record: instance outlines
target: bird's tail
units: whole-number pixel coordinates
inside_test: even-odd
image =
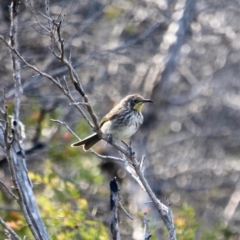
[[[99,141],[101,140],[97,134],[95,133],[92,135],[91,135],[88,137],[78,142],[72,144],[71,146],[74,147],[82,146],[83,144],[83,148],[86,152],[87,151]]]

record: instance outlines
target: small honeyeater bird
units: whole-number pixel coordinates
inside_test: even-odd
[[[134,95],[129,95],[120,101],[120,103],[115,106],[109,113],[104,116],[99,125],[102,132],[110,136],[115,140],[124,140],[130,138],[136,132],[143,122],[143,116],[141,112],[142,108],[143,108],[144,104],[149,102],[153,103],[152,99],[145,99],[141,96],[137,94],[132,94]],[[96,132],[82,140],[71,145],[73,147],[82,146],[83,144],[83,148],[86,152],[88,150],[99,141],[101,140]]]

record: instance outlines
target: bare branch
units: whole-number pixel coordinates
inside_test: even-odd
[[[71,103],[68,105],[80,105],[89,106],[89,103],[81,102],[77,102],[75,103]]]
[[[59,46],[59,41],[60,43],[60,47],[57,48],[59,48],[61,55],[60,60],[65,64],[69,71],[70,77],[71,80],[75,87],[75,88],[80,94],[83,98],[86,103],[90,103],[89,102],[88,96],[85,93],[82,85],[77,73],[76,72],[72,65],[70,61],[65,58],[65,56],[64,41],[61,35],[61,22],[57,24],[58,23],[54,22],[54,25],[57,26],[57,34],[58,38],[54,35],[53,34],[54,42]],[[96,115],[91,106],[92,105],[87,105],[87,109],[92,119],[94,125],[94,129],[99,135],[100,133],[100,129],[98,123],[98,119]]]
[[[126,210],[123,206],[121,202],[122,201],[119,201],[119,205],[125,214],[132,220],[134,219]]]
[[[175,229],[173,221],[172,212],[169,207],[165,206],[156,196],[155,194],[150,187],[146,179],[142,170],[141,171],[141,166],[134,154],[133,155],[131,158],[132,163],[135,170],[141,182],[145,188],[149,196],[157,208],[160,214],[160,215],[164,222],[168,230],[170,236],[170,240],[174,240],[178,239],[176,237]]]
[[[51,119],[50,118],[51,121],[59,123],[65,126],[79,141],[80,139],[79,138],[75,133],[66,123],[59,120]]]
[[[17,196],[12,192],[10,188],[6,186],[4,182],[0,180],[0,184],[4,190],[6,190],[9,195],[12,196],[17,202],[19,200]]]
[[[115,177],[111,182],[110,180],[110,192],[111,190],[110,198],[110,204],[112,216],[111,221],[111,227],[112,239],[115,240],[121,240],[119,228],[119,217],[118,208],[120,199],[119,198],[119,190],[118,185]]]
[[[90,152],[96,156],[101,159],[111,160],[115,161],[124,162],[126,161],[124,159],[112,156],[110,156],[102,155],[98,153],[91,149],[88,151]]]
[[[21,240],[21,238],[14,232],[12,228],[7,225],[4,220],[0,217],[0,224],[7,230],[11,237],[11,239],[16,240]]]
[[[1,127],[0,135],[4,135],[4,149],[6,149],[6,157],[8,161],[12,178],[13,184],[17,191],[19,198],[15,198],[17,197],[9,191],[8,191],[14,198],[18,200],[19,205],[20,205],[26,220],[32,233],[36,239],[48,240],[49,237],[44,224],[40,216],[37,204],[36,203],[32,188],[32,183],[28,177],[28,173],[26,165],[24,152],[22,146],[23,137],[22,134],[22,129],[23,127],[20,121],[20,102],[22,90],[21,84],[21,80],[20,65],[19,60],[13,51],[11,51],[12,55],[13,68],[14,74],[13,74],[15,86],[14,106],[12,124],[12,132],[9,131],[10,127],[8,121],[8,116],[7,109],[5,106],[6,112],[4,113],[5,121],[5,128]],[[14,0],[13,0],[10,7],[10,18],[11,22],[10,33],[10,43],[7,43],[11,49],[17,49],[17,26],[18,18],[17,20],[18,6],[19,2]]]
[[[25,65],[36,72],[40,75],[47,78],[48,79],[54,83],[68,98],[71,102],[75,102],[72,96],[73,95],[68,94],[63,86],[54,78],[50,75],[44,72],[43,72],[39,69],[25,60],[25,59],[18,51],[18,50],[11,46],[4,37],[0,35],[0,39],[4,42],[11,51],[16,54]],[[90,125],[93,130],[94,128],[94,126],[88,117],[84,112],[81,107],[80,107],[77,105],[75,105],[76,107],[85,119],[89,125]]]
[[[149,220],[147,215],[145,212],[143,217],[144,227],[144,240],[148,240],[150,239],[152,235],[150,233],[150,228],[149,224],[150,220]]]

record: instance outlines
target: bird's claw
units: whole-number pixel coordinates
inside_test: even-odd
[[[131,156],[132,156],[136,153],[132,151],[131,141],[128,145],[126,142],[122,141],[122,142],[127,148],[127,153]]]
[[[113,141],[113,138],[111,134],[109,134],[107,138],[108,138],[108,142],[110,145]]]

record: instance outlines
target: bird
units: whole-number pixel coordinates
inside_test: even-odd
[[[145,99],[138,94],[133,94],[127,96],[120,101],[115,107],[113,107],[111,111],[104,116],[100,122],[99,126],[102,132],[110,137],[110,139],[119,140],[123,141],[130,138],[139,128],[143,122],[143,116],[141,111],[145,103],[153,103],[153,100],[149,99]],[[98,142],[101,140],[101,139],[96,132],[80,141],[76,142],[71,145],[73,147],[83,146],[84,151],[88,151],[91,148]]]

